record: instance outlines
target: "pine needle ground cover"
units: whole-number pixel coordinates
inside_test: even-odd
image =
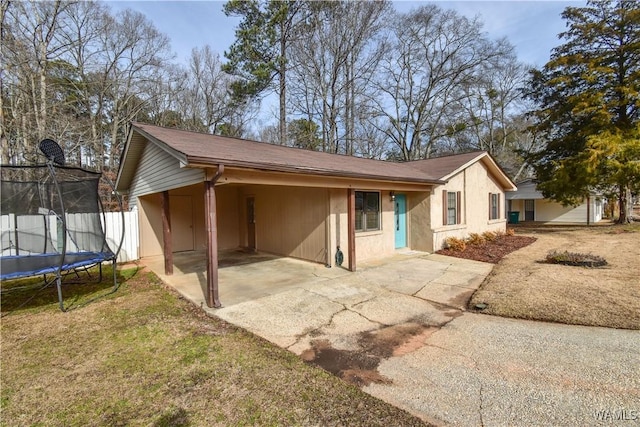
[[[22,307],[15,309],[24,299],[15,294],[2,301],[3,316],[1,326],[1,425],[101,426],[301,425],[425,425],[422,421],[363,392],[319,368],[307,365],[298,357],[244,331],[206,315],[163,286],[154,274],[141,271],[121,272],[123,284],[117,292],[83,305],[79,302],[66,314],[58,309],[55,291],[49,295],[45,292]],[[111,285],[107,282],[82,290],[71,287],[64,289],[71,295],[81,293],[79,299],[89,301],[93,295],[101,295]]]

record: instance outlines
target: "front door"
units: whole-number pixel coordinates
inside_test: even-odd
[[[255,214],[255,197],[248,197],[246,200],[246,208],[247,230],[247,248],[256,251],[256,237]]]
[[[524,221],[534,221],[535,219],[535,203],[533,199],[528,199],[524,201],[525,218],[524,216]]]
[[[406,229],[406,199],[404,194],[396,194],[395,197],[395,213],[394,217],[395,227],[395,248],[403,248],[407,246]]]

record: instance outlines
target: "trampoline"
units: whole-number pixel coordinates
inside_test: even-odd
[[[62,151],[53,140],[43,140],[39,146],[49,161],[45,164],[21,166],[0,165],[1,188],[0,223],[2,251],[0,255],[0,281],[33,276],[44,275],[46,285],[56,283],[60,310],[65,311],[62,289],[62,277],[78,269],[99,265],[102,278],[102,263],[111,261],[113,268],[113,292],[118,288],[116,272],[117,255],[124,239],[124,226],[117,248],[113,249],[109,246],[104,231],[104,213],[98,190],[102,174],[81,168],[65,166]],[[47,275],[53,275],[53,279],[47,280]]]

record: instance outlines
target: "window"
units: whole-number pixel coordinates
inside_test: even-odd
[[[489,193],[489,220],[493,220],[501,218],[500,217],[500,194],[496,193]]]
[[[355,191],[355,231],[371,231],[380,229],[380,192],[369,192]]]
[[[453,225],[461,223],[461,211],[460,207],[461,203],[461,192],[450,192],[446,190],[443,190],[443,225]]]

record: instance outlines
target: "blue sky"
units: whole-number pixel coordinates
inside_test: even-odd
[[[565,29],[565,23],[559,15],[568,5],[580,7],[585,5],[585,1],[512,1],[434,1],[439,7],[453,9],[468,17],[479,16],[489,37],[493,39],[505,37],[515,46],[520,60],[528,64],[540,67],[549,60],[550,50],[559,44],[557,34]],[[226,17],[222,11],[224,1],[123,1],[114,0],[104,2],[111,6],[114,12],[121,9],[130,8],[145,14],[159,30],[169,36],[173,50],[177,55],[179,61],[186,62],[193,47],[201,47],[208,44],[222,57],[224,51],[234,42],[234,31],[239,19]],[[398,1],[394,3],[396,10],[405,12],[424,3],[416,1]]]

